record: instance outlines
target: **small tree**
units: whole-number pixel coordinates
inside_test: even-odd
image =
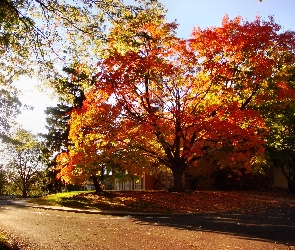
[[[269,114],[268,121],[271,125],[271,128],[268,140],[268,148],[270,162],[274,167],[281,168],[283,173],[286,178],[288,182],[288,187],[291,192],[295,192],[295,135],[295,123],[294,112],[295,102],[291,102],[287,104],[289,105],[284,105],[284,109],[280,112],[273,112]],[[283,103],[278,103],[278,105],[283,105]]]
[[[25,130],[21,129],[17,129],[16,132],[10,136],[16,141],[7,145],[5,151],[6,163],[6,168],[8,175],[8,179],[17,190],[21,192],[22,197],[27,197],[32,190],[38,179],[42,170],[42,166],[40,161],[41,147],[36,137],[36,136]]]

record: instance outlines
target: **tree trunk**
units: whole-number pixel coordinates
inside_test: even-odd
[[[293,166],[288,166],[289,170],[288,174],[285,170],[285,168],[284,164],[281,168],[283,173],[286,178],[288,182],[288,187],[289,191],[293,193],[294,191],[295,193],[295,174],[294,170],[292,171],[292,167],[295,167]]]
[[[292,174],[292,173],[290,173],[288,179],[288,187],[290,192],[294,193],[295,191],[295,178]],[[289,171],[291,172],[291,170]]]
[[[103,192],[103,191],[98,181],[97,176],[93,175],[91,177],[93,181],[93,183],[95,187],[96,192]]]
[[[27,192],[28,191],[24,190],[22,192],[22,198],[27,198]]]
[[[184,188],[182,179],[183,175],[183,171],[173,171],[174,183],[174,187],[169,191],[176,192],[181,192],[185,191],[185,188]]]

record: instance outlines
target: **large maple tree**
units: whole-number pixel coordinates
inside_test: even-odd
[[[179,191],[184,189],[182,180],[184,172],[190,167],[201,167],[201,159],[210,159],[206,164],[215,164],[220,167],[229,166],[237,170],[243,168],[250,172],[263,156],[266,142],[264,138],[268,131],[259,109],[262,103],[273,98],[290,99],[294,98],[294,91],[287,79],[286,65],[294,64],[294,32],[281,32],[279,27],[273,20],[263,21],[258,18],[252,22],[245,22],[239,17],[231,20],[225,15],[221,27],[214,27],[203,30],[199,28],[194,30],[190,39],[183,40],[176,37],[175,32],[177,27],[176,23],[166,23],[162,17],[152,22],[141,22],[136,18],[114,26],[111,30],[108,41],[107,57],[98,62],[96,77],[96,84],[88,89],[83,106],[71,112],[70,135],[73,145],[67,153],[59,156],[61,175],[68,179],[84,177],[107,159],[119,164],[129,171],[142,172],[160,166],[165,166],[172,171],[174,178],[174,190]],[[121,152],[119,157],[114,157],[114,152]]]

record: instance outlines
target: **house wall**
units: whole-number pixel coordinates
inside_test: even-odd
[[[134,190],[135,185],[134,185],[133,181],[120,182],[119,180],[115,180],[114,186],[114,190]]]
[[[142,177],[137,180],[131,180],[123,182],[117,179],[115,179],[114,184],[114,190],[152,190],[154,189],[153,182],[153,177],[150,175],[146,173],[144,173]]]
[[[168,190],[168,189],[173,187],[173,183],[174,179],[173,178],[173,174],[171,173],[166,172],[162,172],[160,173],[159,173],[155,176],[154,177],[153,188],[156,190]]]
[[[154,180],[153,176],[150,175],[146,173],[144,173],[144,179],[143,177],[144,183],[144,188],[142,189],[147,190],[153,190],[154,188],[154,184],[153,186]]]

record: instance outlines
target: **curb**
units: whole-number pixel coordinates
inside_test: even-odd
[[[78,213],[91,214],[109,215],[118,216],[134,216],[157,217],[180,217],[203,216],[209,216],[215,214],[215,215],[220,214],[228,214],[245,213],[245,210],[227,211],[206,212],[192,213],[170,213],[172,214],[162,213],[137,212],[127,211],[106,210],[92,209],[80,209],[68,207],[60,206],[56,206],[42,205],[31,203],[23,199],[16,200],[6,200],[11,204],[24,207],[28,207],[47,210],[53,210],[58,211]],[[269,207],[260,206],[262,207],[250,208],[246,209],[248,212],[254,210],[268,209]]]
[[[201,215],[201,212],[200,214],[192,213],[191,214],[187,213],[167,214],[163,213],[155,213],[141,212],[115,211],[109,210],[87,209],[79,209],[67,207],[55,206],[41,205],[30,203],[25,200],[8,200],[10,203],[18,206],[36,208],[38,209],[51,210],[69,212],[77,213],[94,214],[108,215],[125,216],[142,216],[163,217],[175,217],[192,216]]]

